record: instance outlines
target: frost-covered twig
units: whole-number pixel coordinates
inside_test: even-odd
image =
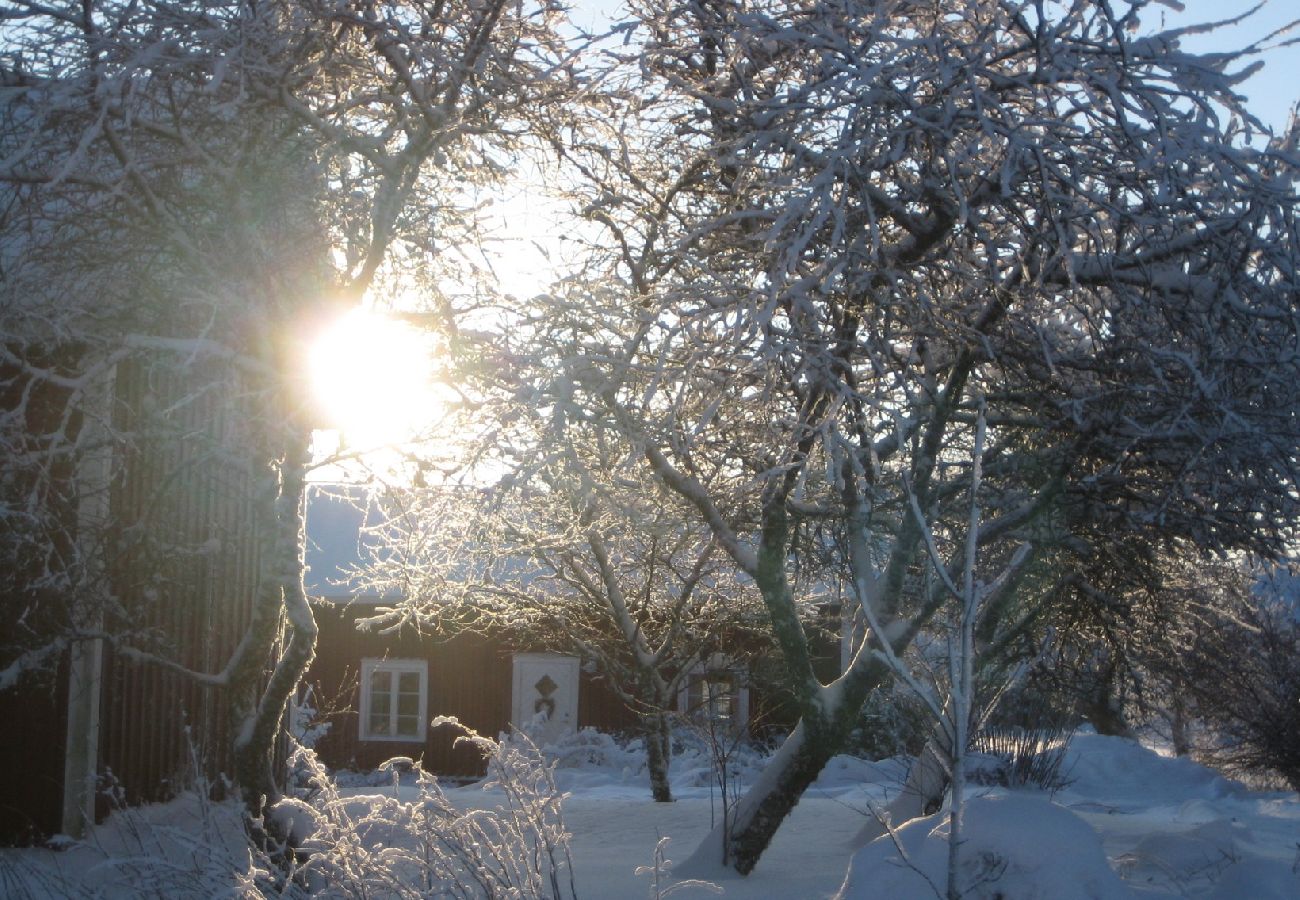
[[[671,877],[672,861],[666,857],[666,849],[672,838],[663,835],[656,844],[653,857],[654,861],[653,866],[639,866],[634,871],[635,875],[651,875],[651,883],[648,896],[653,900],[665,900],[680,890],[697,888],[717,894],[724,893],[723,889],[715,883],[699,879],[689,879],[673,882]]]
[[[577,893],[562,812],[563,795],[556,788],[550,765],[526,736],[519,735],[498,743],[466,729],[465,740],[487,754],[489,774],[483,785],[501,790],[505,801],[494,809],[462,810],[453,804],[430,773],[408,759],[392,760],[383,767],[392,774],[392,794],[345,797],[311,752],[300,747],[294,754],[294,765],[306,774],[313,792],[311,802],[285,800],[271,811],[282,820],[280,829],[295,836],[298,863],[293,880],[308,892],[322,891],[330,896],[418,898],[432,895],[474,900],[503,897],[525,900],[575,900]],[[274,868],[263,864],[261,879],[283,891],[299,890],[274,877]],[[454,720],[438,719],[434,725],[454,724]]]

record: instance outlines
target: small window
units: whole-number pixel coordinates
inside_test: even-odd
[[[383,659],[364,659],[362,663],[360,725],[361,740],[423,742],[426,736],[427,712],[427,662],[423,660]]]
[[[745,729],[748,724],[749,691],[740,672],[735,669],[724,667],[725,661],[714,660],[709,667],[699,666],[687,676],[678,698],[678,710],[699,725],[735,733]]]

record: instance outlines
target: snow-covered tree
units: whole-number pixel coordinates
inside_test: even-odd
[[[568,148],[591,185],[584,211],[610,238],[610,276],[626,287],[621,305],[589,292],[586,311],[603,319],[561,356],[509,355],[538,408],[593,423],[636,465],[681,499],[761,593],[802,720],[741,804],[727,845],[716,831],[695,856],[748,872],[803,791],[856,725],[864,699],[892,676],[890,661],[948,605],[952,592],[923,574],[926,557],[941,559],[954,583],[973,544],[989,628],[1013,628],[1054,564],[1084,573],[1093,548],[1118,539],[1135,546],[1241,547],[1272,557],[1294,533],[1297,512],[1297,314],[1296,134],[1268,137],[1233,91],[1249,62],[1244,54],[1195,55],[1180,48],[1181,32],[1145,33],[1138,19],[1152,4],[1078,0],[1049,4],[993,0],[776,3],[758,0],[670,3],[638,3],[641,33],[615,86],[627,115],[606,138]],[[841,677],[827,685],[816,679],[801,609],[798,537],[817,531],[842,550],[829,569],[868,614],[872,631]],[[969,532],[978,408],[986,424],[978,530]],[[582,306],[578,289],[554,297],[556,316]]]
[[[361,577],[376,594],[401,598],[363,620],[364,627],[386,629],[407,627],[447,634],[478,630],[525,649],[546,649],[581,656],[640,720],[652,795],[659,802],[670,802],[671,723],[680,695],[699,665],[725,647],[736,666],[765,646],[761,609],[751,585],[739,583],[706,529],[693,519],[678,499],[635,470],[622,472],[611,447],[585,440],[579,423],[568,424],[562,452],[529,468],[526,480],[515,467],[508,483],[443,489],[390,487],[380,502],[392,511],[378,528],[380,549]],[[516,442],[538,419],[520,415],[513,427],[490,432],[497,459],[539,444],[537,440]],[[543,431],[555,423],[543,417]]]
[[[559,12],[549,3],[301,2],[16,2],[4,9],[5,39],[0,49],[0,335],[0,375],[4,380],[4,553],[23,564],[7,593],[32,628],[5,630],[3,683],[94,640],[107,640],[125,656],[180,668],[130,627],[133,610],[116,609],[107,577],[124,556],[109,503],[89,504],[113,483],[128,451],[154,446],[159,464],[145,490],[164,496],[194,467],[234,470],[250,510],[239,540],[258,539],[251,618],[237,648],[212,671],[185,673],[205,684],[231,687],[236,775],[251,812],[277,795],[270,754],[285,704],[312,657],[316,630],[301,584],[301,506],[313,412],[302,382],[299,343],[322,318],[378,289],[393,258],[415,256],[431,267],[442,265],[438,250],[467,224],[465,186],[501,176],[521,132],[544,133],[555,100],[572,87],[554,29]],[[113,397],[141,405],[113,388],[114,374],[141,365],[168,388],[162,409],[136,409],[135,427],[125,431]],[[163,556],[212,552],[206,541],[154,529]],[[209,433],[217,409],[233,426],[218,438]]]

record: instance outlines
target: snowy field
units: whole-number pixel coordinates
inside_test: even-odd
[[[1074,737],[1063,769],[1071,784],[1052,795],[1032,790],[978,789],[969,807],[966,855],[972,878],[969,897],[1010,900],[1131,897],[1190,897],[1293,900],[1300,896],[1300,801],[1295,794],[1253,792],[1187,760],[1169,758],[1125,740],[1080,733]],[[845,882],[849,899],[935,897],[921,870],[942,890],[947,848],[940,818],[915,821],[854,855],[850,842],[873,806],[880,807],[897,788],[904,770],[902,762],[872,763],[838,757],[802,801],[752,875],[744,879],[706,872],[733,898],[817,898],[833,896]],[[182,800],[111,819],[85,843],[62,850],[6,850],[0,853],[0,897],[230,896],[240,890],[238,817],[229,805],[203,811],[195,802]],[[633,872],[649,862],[657,839],[669,836],[668,857],[684,860],[720,811],[717,793],[708,789],[708,771],[687,758],[675,760],[675,804],[654,804],[630,753],[573,753],[556,774],[560,788],[569,794],[563,812],[571,837],[577,895],[605,900],[649,897],[650,877]],[[448,796],[461,808],[488,808],[502,801],[501,792],[472,785],[449,789]],[[360,806],[395,789],[355,777],[343,793]],[[184,840],[206,814],[210,819],[200,846]],[[680,898],[715,896],[700,887],[673,894]],[[415,790],[404,784],[398,791],[407,800]]]

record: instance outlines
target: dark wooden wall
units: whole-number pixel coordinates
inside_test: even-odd
[[[175,366],[156,360],[119,365],[116,384],[115,427],[133,438],[119,448],[112,502],[116,532],[111,565],[115,591],[121,602],[113,628],[133,635],[133,642],[201,673],[221,671],[248,624],[259,562],[252,483],[257,460],[246,449],[250,439],[243,426],[248,418],[231,399],[240,390],[235,374],[218,367]],[[100,769],[119,786],[127,802],[165,799],[200,774],[214,782],[231,771],[228,705],[224,690],[206,687],[156,665],[132,663],[110,652],[106,652],[101,713]]]
[[[456,732],[449,728],[430,729],[425,743],[358,740],[359,672],[362,658],[426,659],[428,666],[429,716],[453,716],[482,735],[495,738],[509,727],[513,668],[512,651],[501,642],[469,633],[441,640],[406,629],[395,636],[356,631],[354,619],[372,611],[359,603],[350,606],[321,602],[315,605],[320,634],[317,656],[308,678],[324,711],[333,710],[328,719],[332,727],[315,747],[326,765],[336,768],[372,769],[388,758],[400,755],[422,760],[426,769],[439,774],[473,776],[483,774],[482,757],[469,746],[454,747]],[[626,731],[635,727],[635,715],[599,680],[583,672],[579,684],[579,727],[593,726],[605,731]]]
[[[9,514],[0,517],[0,669],[8,665],[28,649],[42,644],[63,630],[67,616],[67,598],[58,591],[58,580],[45,577],[49,568],[70,557],[74,535],[75,511],[72,479],[75,469],[66,448],[76,438],[81,417],[66,414],[68,390],[33,378],[18,366],[0,361],[0,453],[4,453],[4,479],[0,481],[0,504]],[[0,844],[27,843],[60,830],[67,698],[66,652],[54,654],[46,670],[27,676],[11,689],[0,692]],[[30,362],[66,375],[72,353],[65,358],[42,358]],[[6,346],[6,350],[21,358],[27,354],[23,346]]]
[[[3,734],[0,741],[0,844],[24,844],[36,841],[60,830],[63,793],[64,745],[66,738],[66,677],[60,672],[25,680],[11,690],[0,692],[0,721]]]

